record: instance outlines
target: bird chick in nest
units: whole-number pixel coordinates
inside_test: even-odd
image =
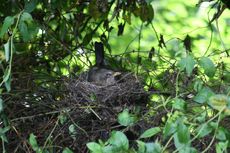
[[[115,84],[118,80],[120,75],[122,74],[120,72],[116,72],[112,70],[104,68],[102,68],[94,67],[89,70],[87,80],[90,82],[97,83],[95,84],[106,86]]]
[[[95,42],[95,49],[96,65],[89,69],[91,70],[88,71],[87,80],[88,81],[94,83],[98,85],[106,86],[115,84],[118,80],[118,79],[121,74],[120,72],[112,71],[114,70],[107,68],[109,67],[105,65],[104,56],[104,48],[102,43],[100,42]]]

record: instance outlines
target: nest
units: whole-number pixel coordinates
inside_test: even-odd
[[[115,84],[104,86],[99,85],[86,81],[86,77],[85,74],[81,75],[78,79],[69,79],[65,81],[65,86],[69,94],[68,98],[73,99],[77,102],[92,104],[93,103],[105,104],[108,106],[123,106],[125,105],[145,103],[148,97],[148,93],[144,91],[143,86],[143,85],[139,79],[130,73],[125,73],[123,74],[122,74],[120,79]]]
[[[117,116],[123,109],[128,108],[131,112],[137,105],[144,109],[148,99],[148,93],[144,91],[142,81],[132,74],[130,73],[124,73],[116,84],[106,86],[102,86],[87,82],[85,73],[76,78],[63,78],[49,83],[56,87],[53,89],[47,89],[32,83],[34,86],[28,86],[28,80],[35,80],[30,74],[28,79],[27,77],[16,79],[12,86],[16,88],[11,91],[17,93],[18,93],[18,89],[25,89],[23,92],[14,96],[4,97],[7,104],[6,112],[13,128],[8,134],[9,142],[6,146],[7,152],[32,152],[32,149],[27,141],[30,133],[36,135],[39,146],[47,145],[48,140],[53,142],[50,145],[59,147],[53,149],[60,153],[66,146],[76,152],[82,153],[87,152],[86,143],[90,141],[95,141],[99,139],[105,140],[109,138],[109,133],[113,130],[122,130],[126,128],[121,126],[117,122]],[[137,131],[134,130],[131,135],[137,132],[143,132],[145,125],[152,126],[149,124],[144,124],[138,125]],[[75,126],[76,133],[70,133],[69,127]]]

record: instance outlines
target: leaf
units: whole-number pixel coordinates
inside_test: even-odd
[[[183,99],[177,98],[176,97],[173,101],[173,103],[172,107],[175,109],[181,110],[185,110],[186,108],[186,103]]]
[[[0,114],[3,110],[4,108],[3,105],[3,101],[1,97],[0,100]]]
[[[205,123],[201,125],[200,125],[197,130],[198,136],[200,138],[202,138],[206,136],[212,132],[214,130],[209,124]]]
[[[10,16],[9,16],[5,18],[4,21],[0,34],[0,38],[3,38],[4,35],[7,31],[10,26],[13,25],[14,21],[14,17]]]
[[[116,132],[112,132],[112,134],[109,140],[109,143],[117,147],[117,148],[121,148],[127,150],[128,150],[129,146],[129,142],[125,134],[119,131],[114,131]]]
[[[32,132],[29,137],[29,142],[32,147],[33,150],[35,151],[39,149],[37,141],[35,136]]]
[[[176,130],[176,124],[173,122],[168,120],[166,123],[165,127],[164,125],[163,135],[164,139],[168,137],[173,134]]]
[[[182,72],[185,68],[187,74],[189,75],[187,76],[190,76],[193,70],[196,63],[196,62],[192,56],[190,55],[189,54],[186,58],[182,58],[178,63],[178,66]]]
[[[217,131],[216,139],[217,138],[219,140],[223,141],[227,139],[226,133],[229,131],[226,131],[226,129],[222,127],[219,127]]]
[[[202,57],[199,62],[199,65],[204,69],[204,73],[209,77],[214,77],[216,70],[216,68],[214,64],[210,58],[206,57]]]
[[[25,41],[29,40],[29,35],[28,28],[25,22],[20,22],[19,25],[19,29],[23,37],[23,41]]]
[[[136,122],[137,118],[133,115],[129,113],[128,109],[124,109],[126,110],[122,110],[124,111],[118,114],[118,120],[119,124],[123,125],[124,126],[128,126],[132,125]]]
[[[224,111],[226,115],[230,115],[230,98],[228,96],[220,94],[216,94],[209,98],[208,104],[214,109],[219,110],[217,111],[222,111],[222,110]]]
[[[137,142],[138,148],[138,153],[145,153],[146,147],[145,142],[143,142],[139,140],[135,141]]]
[[[33,19],[30,13],[26,12],[23,12],[21,16],[20,21],[20,22],[24,21],[22,22],[29,22],[33,21]]]
[[[6,44],[4,44],[5,57],[7,63],[8,62],[10,58],[10,40],[9,38]]]
[[[73,153],[73,151],[72,151],[67,147],[66,149],[65,147],[62,153]]]
[[[29,13],[33,11],[35,9],[38,2],[38,0],[31,0],[29,1],[25,1],[25,4],[24,11]]]
[[[162,130],[158,127],[153,127],[155,128],[151,128],[145,131],[140,137],[141,138],[148,138],[153,136],[160,132]]]
[[[92,142],[90,142],[86,144],[87,148],[94,153],[102,153],[102,148],[98,143]]]
[[[198,103],[202,104],[208,101],[209,98],[215,94],[211,91],[212,90],[206,87],[203,87],[194,98],[193,100]]]
[[[179,143],[184,144],[188,144],[190,139],[190,135],[188,127],[184,124],[183,123],[181,120],[178,124],[177,129],[176,135],[178,136]]]
[[[145,146],[146,146],[146,150],[145,153],[161,153],[162,151],[162,149],[159,143],[146,143]]]

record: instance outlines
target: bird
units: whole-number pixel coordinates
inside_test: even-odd
[[[104,48],[102,43],[100,42],[95,42],[94,49],[95,47],[95,51],[96,63],[93,67],[89,69],[87,76],[87,81],[90,82],[94,83],[94,84],[106,86],[116,84],[118,79],[121,74],[122,73],[113,70],[107,66],[106,66],[104,58]]]

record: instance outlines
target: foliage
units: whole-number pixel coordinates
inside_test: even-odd
[[[60,0],[24,0],[16,1],[11,0],[0,3],[0,64],[1,70],[0,93],[0,108],[1,122],[0,133],[3,153],[10,149],[6,147],[8,142],[7,135],[10,131],[19,134],[13,123],[14,118],[24,119],[21,115],[11,119],[11,114],[17,114],[17,112],[11,112],[12,97],[18,97],[22,92],[31,94],[35,100],[29,102],[29,106],[36,104],[36,90],[32,87],[36,83],[40,90],[48,89],[52,98],[58,101],[65,93],[59,90],[61,85],[54,81],[64,76],[68,78],[75,77],[80,74],[94,64],[93,45],[95,41],[101,41],[106,49],[106,58],[111,67],[125,71],[131,71],[143,78],[145,85],[145,90],[149,93],[151,98],[146,106],[145,111],[132,114],[128,108],[122,111],[118,116],[117,122],[125,129],[117,129],[110,133],[110,137],[105,141],[100,140],[87,143],[88,148],[92,153],[111,152],[136,152],[140,153],[157,152],[215,152],[220,153],[229,151],[230,128],[229,124],[230,104],[230,64],[229,55],[230,47],[227,41],[230,35],[229,26],[230,22],[229,13],[229,3],[225,0],[204,0],[200,1],[164,0],[95,0],[89,1],[79,0],[75,1],[69,0],[64,1]],[[52,152],[52,133],[58,125],[68,121],[72,123],[67,127],[71,139],[76,139],[77,129],[87,133],[71,120],[61,110],[53,128],[44,142],[40,142],[34,134],[26,135],[29,148],[36,152]],[[160,119],[159,125],[147,128],[143,131],[138,131],[139,137],[134,142],[129,139],[125,132],[129,128],[135,127],[139,122],[145,121],[151,125],[155,122],[152,117],[157,116],[161,112],[166,112]],[[70,146],[61,146],[60,150],[66,153],[72,152]],[[70,111],[68,107],[64,112]]]

